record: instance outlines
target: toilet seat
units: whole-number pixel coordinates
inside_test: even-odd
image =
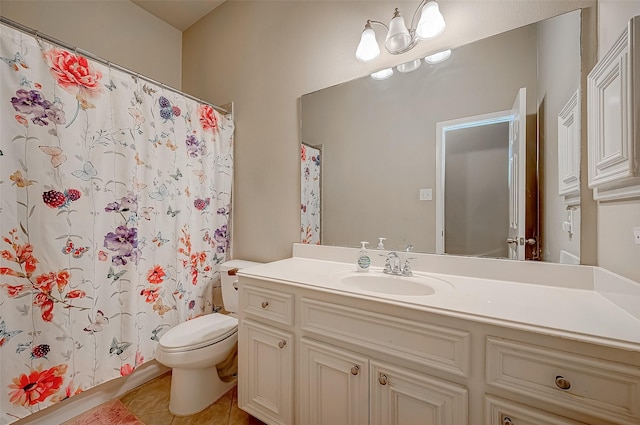
[[[219,342],[236,333],[238,326],[238,322],[236,318],[230,316],[217,313],[212,313],[181,323],[171,329],[160,338],[159,344],[159,348],[167,352],[178,352],[196,350]]]

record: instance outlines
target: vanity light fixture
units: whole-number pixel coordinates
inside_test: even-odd
[[[434,38],[438,36],[444,31],[446,24],[442,15],[439,10],[439,6],[435,0],[422,0],[414,13],[411,23],[411,28],[408,29],[402,16],[397,8],[388,26],[380,21],[368,20],[362,33],[361,39],[356,51],[356,58],[362,62],[368,62],[373,60],[379,56],[380,50],[371,24],[378,24],[384,26],[387,30],[387,34],[384,45],[388,52],[395,55],[404,53],[412,49],[420,41]],[[414,28],[415,19],[419,11],[421,11],[421,16],[416,27]]]
[[[376,80],[383,80],[388,78],[392,76],[393,74],[393,69],[391,68],[386,68],[371,74],[371,77]]]
[[[415,60],[404,63],[397,66],[397,69],[399,72],[406,73],[414,71],[420,67],[421,63],[421,59],[415,59]]]
[[[435,53],[424,58],[426,63],[431,64],[437,64],[442,62],[448,59],[451,55],[451,50],[449,49],[447,50]]]

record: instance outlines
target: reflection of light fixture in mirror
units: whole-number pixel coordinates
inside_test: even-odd
[[[388,26],[380,21],[368,20],[366,24],[356,51],[356,58],[362,62],[368,62],[377,58],[380,52],[371,24],[375,23],[384,26],[387,30],[387,35],[385,41],[385,47],[390,54],[399,54],[404,53],[410,50],[421,40],[430,39],[438,36],[444,31],[446,24],[437,4],[435,0],[422,0],[413,15],[411,23],[411,28],[407,28],[404,19],[397,8]],[[414,29],[414,22],[419,11],[422,11],[421,16],[416,27]]]
[[[392,76],[393,74],[393,69],[391,68],[387,68],[382,70],[381,70],[371,74],[371,77],[376,80],[383,80],[388,78]]]
[[[411,72],[419,68],[421,64],[421,59],[417,59],[415,60],[398,65],[397,68],[399,72],[406,73]]]
[[[442,51],[428,56],[424,58],[426,63],[433,64],[437,64],[442,62],[448,59],[451,55],[451,51],[450,49],[448,50]]]

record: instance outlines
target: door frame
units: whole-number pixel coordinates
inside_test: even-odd
[[[444,239],[445,195],[444,191],[445,185],[445,178],[446,162],[445,153],[446,133],[451,131],[482,126],[507,122],[511,122],[513,118],[511,110],[505,110],[496,112],[460,118],[436,123],[436,227],[435,231],[436,239],[436,254],[444,254]]]

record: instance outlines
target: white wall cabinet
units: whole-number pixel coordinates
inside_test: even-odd
[[[629,20],[628,26],[605,56],[601,59],[588,76],[587,96],[588,134],[588,163],[589,187],[593,189],[595,200],[609,200],[635,198],[640,197],[640,33],[640,16]]]
[[[565,205],[570,206],[579,205],[580,199],[580,153],[581,135],[580,128],[581,124],[580,115],[580,90],[578,89],[572,96],[558,115],[558,195],[565,197]]]

